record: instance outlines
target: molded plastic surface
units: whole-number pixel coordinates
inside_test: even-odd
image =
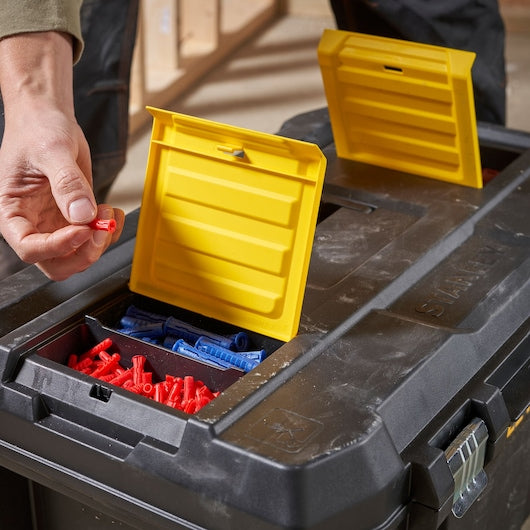
[[[149,358],[155,379],[177,366],[222,393],[193,417],[73,370],[64,364],[72,351],[82,352],[104,337],[130,304],[156,313],[167,314],[222,335],[232,326],[129,292],[131,241],[121,241],[94,266],[91,286],[82,275],[43,287],[24,271],[12,277],[2,293],[17,301],[0,309],[0,324],[12,329],[0,338],[0,465],[28,479],[26,487],[0,472],[0,486],[7,484],[0,499],[0,529],[25,530],[28,512],[40,529],[68,530],[75,528],[166,530],[180,528],[308,529],[421,530],[491,530],[521,528],[530,511],[530,419],[528,373],[530,366],[530,225],[527,218],[530,193],[530,155],[508,145],[530,146],[530,135],[491,131],[481,151],[484,165],[500,172],[483,191],[403,174],[398,180],[392,171],[335,157],[332,146],[321,143],[329,161],[298,337],[286,344],[249,333],[257,347],[273,351],[257,369],[245,374],[213,368],[136,339],[113,332],[123,361],[141,353]],[[489,484],[460,520],[451,513],[455,483],[444,452],[475,416],[486,423],[488,435],[484,466]],[[298,138],[307,138],[327,120],[327,111],[310,117]],[[12,328],[24,309],[28,317],[23,326]]]
[[[319,45],[318,54],[330,115],[337,155],[341,157],[441,180],[477,188],[483,188],[471,75],[475,54],[470,52],[336,30],[325,30]]]
[[[284,341],[291,339],[297,332],[326,163],[323,155],[316,145],[212,122],[157,109],[150,109],[154,122],[130,285],[132,291]]]

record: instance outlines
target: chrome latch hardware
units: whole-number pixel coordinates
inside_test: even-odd
[[[488,436],[487,428],[483,420],[476,418],[462,430],[445,451],[446,459],[454,479],[455,485],[452,512],[457,518],[461,518],[487,485],[488,479],[483,467]]]

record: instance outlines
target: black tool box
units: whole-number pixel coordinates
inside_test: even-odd
[[[0,480],[2,485],[0,527],[12,530],[130,528],[146,530],[184,528],[233,529],[305,528],[400,529],[519,529],[530,513],[530,213],[530,135],[495,127],[479,126],[482,164],[494,178],[482,189],[468,188],[336,158],[325,108],[290,119],[279,133],[320,144],[328,164],[298,335],[286,343],[249,331],[254,347],[267,349],[269,357],[248,373],[232,369],[224,370],[179,357],[115,331],[117,321],[130,304],[152,312],[175,316],[223,335],[235,332],[231,326],[128,291],[137,212],[127,217],[126,236],[90,271],[60,284],[49,283],[30,268],[17,273],[9,283],[14,294],[1,307],[0,374]],[[195,414],[186,414],[67,368],[68,354],[86,349],[111,335],[123,360],[145,350],[154,373],[183,365],[221,394]]]

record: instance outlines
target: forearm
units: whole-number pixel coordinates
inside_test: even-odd
[[[5,129],[0,152],[0,200],[6,200],[2,214],[7,216],[1,228],[5,238],[27,262],[41,261],[15,247],[24,236],[24,230],[51,233],[64,223],[87,223],[95,216],[96,206],[91,187],[90,152],[84,136],[75,118],[73,99],[72,37],[68,34],[50,31],[17,34],[0,40],[0,88],[4,103]],[[60,211],[62,218],[56,214],[52,223],[48,222],[47,217],[56,205]],[[31,220],[22,231],[15,221],[27,218]],[[37,219],[34,214],[35,210],[41,214]],[[41,206],[47,202],[46,210]],[[32,253],[34,248],[28,244]]]
[[[60,280],[85,269],[97,260],[112,241],[117,239],[123,225],[123,212],[106,205],[97,205],[93,194],[90,149],[75,116],[73,98],[73,64],[79,41],[67,28],[43,25],[43,29],[31,29],[2,33],[2,14],[7,7],[19,2],[22,10],[33,10],[42,3],[34,0],[0,0],[0,88],[5,108],[5,130],[0,149],[0,229],[5,239],[24,262],[35,263],[52,279]],[[88,224],[96,217],[116,221],[117,228],[114,234],[93,231]],[[80,5],[82,0],[43,0],[42,5]]]
[[[75,62],[79,59],[83,46],[80,19],[80,11],[83,0],[0,0],[0,39],[16,34],[51,31],[59,32],[71,35],[73,39],[73,57]]]
[[[67,34],[50,31],[18,34],[0,40],[0,87],[5,108],[6,122],[21,112],[38,111],[39,107],[57,108],[74,120],[72,80],[72,37]]]

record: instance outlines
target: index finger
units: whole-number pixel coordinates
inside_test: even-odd
[[[11,220],[3,234],[5,239],[17,254],[21,260],[30,263],[35,263],[69,255],[75,250],[83,245],[91,238],[92,232],[88,226],[80,225],[68,225],[53,232],[40,233],[34,229],[30,222],[22,218],[15,218]]]

